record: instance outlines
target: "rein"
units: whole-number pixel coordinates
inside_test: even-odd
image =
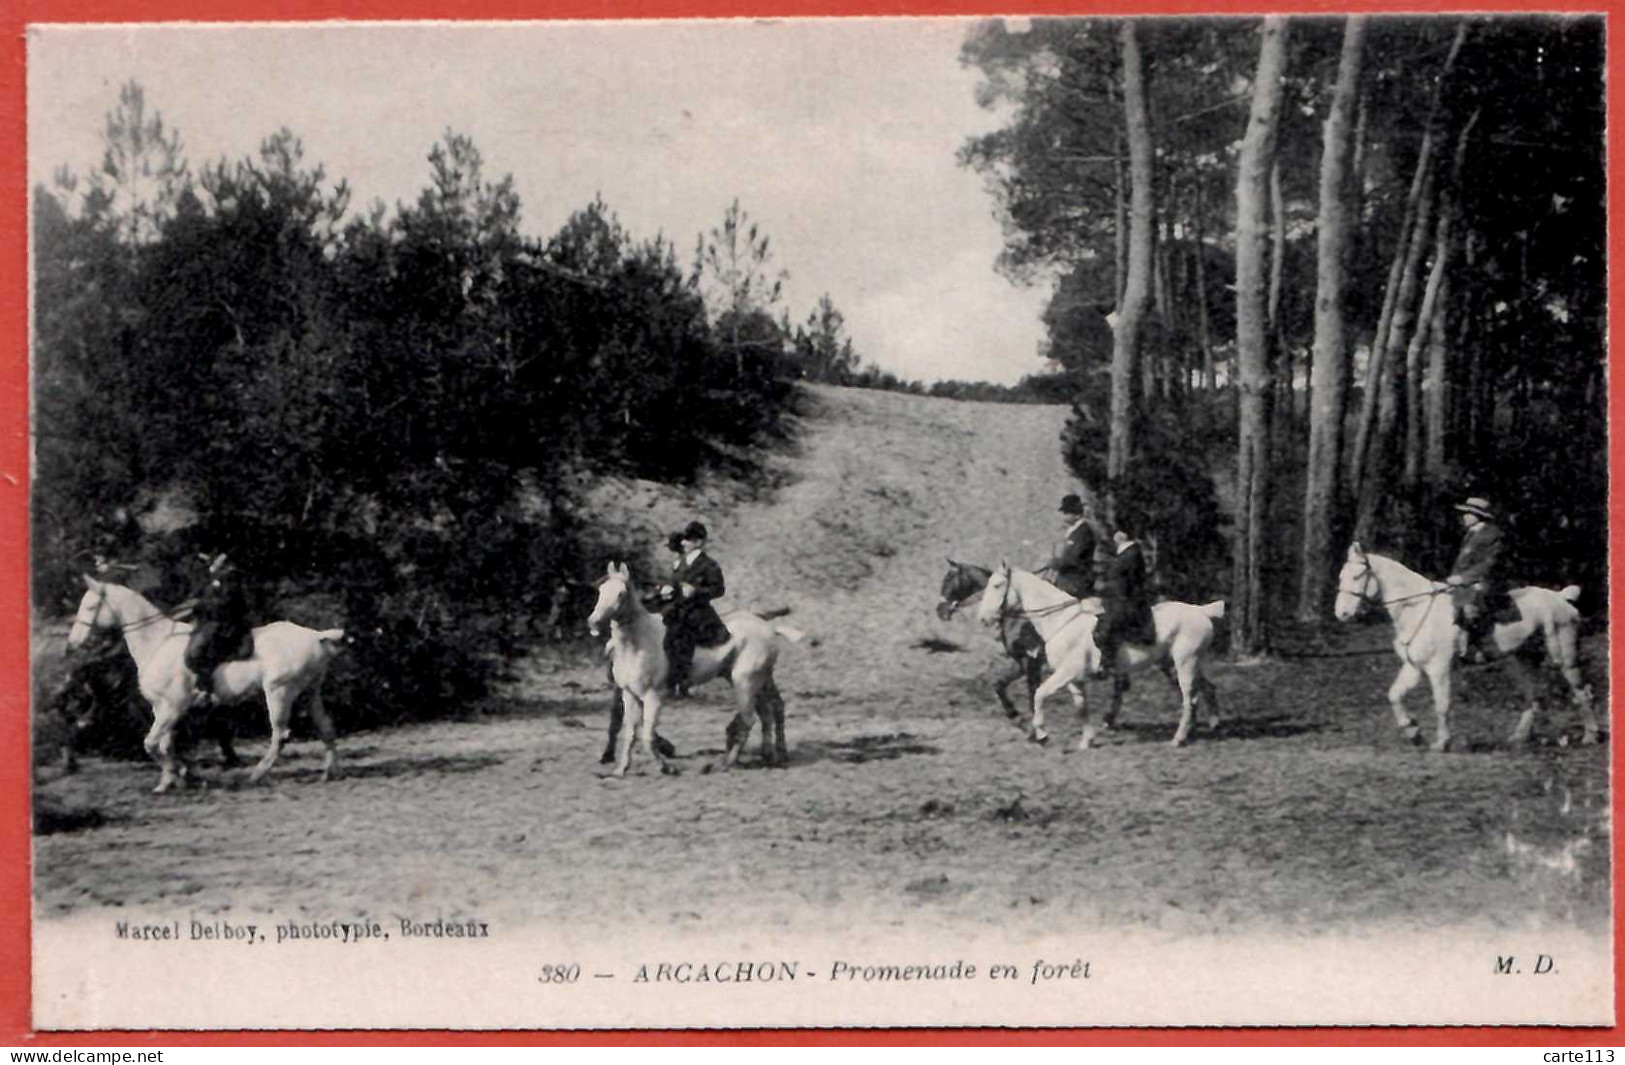
[[[128,634],[164,620],[179,624],[179,618],[158,609],[155,614],[139,620],[118,625],[116,630],[121,634]],[[95,614],[99,613],[102,605],[109,601],[105,581],[98,589],[99,598],[96,607],[92,612],[93,616],[89,627],[95,628],[94,620]],[[186,601],[177,608],[177,613],[183,612],[195,605],[195,601]]]
[[[1373,596],[1368,590],[1372,584],[1376,584],[1380,591],[1381,583],[1367,559],[1360,590],[1352,593],[1362,602],[1381,606],[1386,609],[1394,605],[1422,598],[1429,599],[1426,609],[1408,637],[1400,642],[1408,659],[1411,646],[1424,629],[1439,595],[1448,593],[1448,586],[1431,588],[1425,592],[1414,593],[1392,599],[1383,599],[1378,596]],[[1393,618],[1395,623],[1397,628],[1397,618]]]
[[[1083,601],[1078,598],[1070,598],[1066,601],[1033,610],[1011,608],[1009,604],[1009,598],[1014,581],[1006,574],[1006,581],[1000,604],[1000,618],[1016,618],[1026,620],[1047,617],[1078,606]]]

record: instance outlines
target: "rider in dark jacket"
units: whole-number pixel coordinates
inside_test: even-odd
[[[1076,494],[1067,494],[1062,499],[1059,512],[1066,517],[1069,523],[1063,544],[1045,568],[1053,574],[1053,584],[1068,595],[1079,598],[1094,594],[1095,576],[1096,536],[1092,526],[1095,519],[1087,504]]]
[[[1125,642],[1155,643],[1149,574],[1141,545],[1119,527],[1103,559],[1101,589],[1103,612],[1096,629],[1096,643],[1101,655],[1102,672],[1115,671],[1118,651]]]
[[[214,671],[219,665],[238,656],[246,638],[251,634],[250,609],[244,583],[236,568],[221,554],[210,562],[193,610],[193,630],[185,655],[185,663],[195,674],[199,705],[207,706],[214,701]]]
[[[1481,497],[1473,497],[1456,506],[1466,531],[1464,540],[1447,581],[1465,639],[1461,652],[1464,657],[1483,658],[1485,644],[1497,620],[1516,620],[1517,612],[1508,592],[1502,572],[1506,547],[1506,540],[1488,501]]]
[[[674,698],[685,698],[695,647],[725,642],[729,637],[728,629],[710,603],[725,594],[724,576],[720,565],[703,551],[708,529],[701,523],[693,520],[682,533],[683,555],[674,568],[671,583],[662,592],[672,601],[664,616],[666,632],[664,644],[669,666],[668,687]]]

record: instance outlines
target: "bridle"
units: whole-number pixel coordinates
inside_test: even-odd
[[[1368,558],[1360,557],[1364,572],[1359,590],[1350,592],[1362,603],[1379,606],[1386,609],[1394,605],[1422,598],[1429,599],[1428,606],[1408,637],[1401,641],[1401,646],[1408,655],[1410,647],[1425,627],[1437,598],[1448,591],[1448,587],[1433,587],[1426,591],[1388,599],[1372,594],[1371,589],[1374,584],[1380,591],[1380,583]],[[1339,591],[1345,591],[1340,586]]]
[[[1448,591],[1448,587],[1435,587],[1425,591],[1389,599],[1383,599],[1369,590],[1375,585],[1380,589],[1380,583],[1368,559],[1361,559],[1364,570],[1360,590],[1350,591],[1340,587],[1338,591],[1347,591],[1363,603],[1386,608],[1390,606],[1421,598],[1436,597]]]
[[[156,610],[154,614],[142,619],[117,625],[116,629],[121,634],[136,631],[166,619],[173,623],[179,620],[162,610]],[[86,627],[93,629],[97,628],[96,617],[100,614],[102,606],[108,602],[108,582],[97,582],[98,599],[91,611],[92,616]]]
[[[1033,610],[1010,607],[1009,598],[1013,582],[1009,571],[1006,569],[995,575],[1004,577],[1005,585],[1001,597],[999,612],[1000,619],[1011,618],[1027,620],[1051,616],[1060,612],[1078,607],[1082,600],[1069,597],[1066,601]]]

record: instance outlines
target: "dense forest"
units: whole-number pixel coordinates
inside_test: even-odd
[[[962,61],[980,72],[983,104],[1010,111],[1008,123],[963,145],[960,162],[984,174],[1008,234],[1000,269],[1017,280],[1058,277],[1046,317],[1051,355],[1076,377],[1076,413],[1064,443],[1073,471],[1162,541],[1163,587],[1184,593],[1227,592],[1243,651],[1267,650],[1271,618],[1324,619],[1344,549],[1355,536],[1436,574],[1446,569],[1460,533],[1448,506],[1468,493],[1491,497],[1521,545],[1520,577],[1583,584],[1596,607],[1606,576],[1604,36],[1600,17],[1354,17],[1343,18],[1036,20],[1018,31],[999,20],[978,25],[963,44]],[[1220,507],[1214,475],[1230,498]]]

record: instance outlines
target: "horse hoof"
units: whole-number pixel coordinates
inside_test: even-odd
[[[681,770],[675,766],[667,764],[662,764],[660,770],[663,776],[676,776],[681,775]]]
[[[1043,734],[1029,733],[1028,737],[1031,742],[1040,746],[1047,746],[1050,741],[1050,737],[1047,733]]]

